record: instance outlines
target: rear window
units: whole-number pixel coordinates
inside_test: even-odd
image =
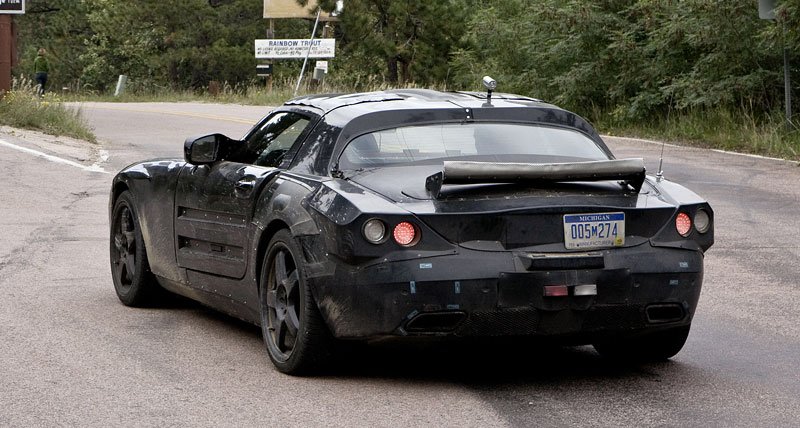
[[[609,158],[600,146],[584,134],[568,129],[524,124],[476,123],[454,124],[442,124],[402,127],[384,130],[362,135],[350,141],[343,151],[339,161],[339,168],[343,170],[395,165],[440,162],[444,160],[465,160],[507,162],[530,162],[537,163],[604,160]]]

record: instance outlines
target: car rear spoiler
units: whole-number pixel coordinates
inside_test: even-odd
[[[629,159],[563,163],[540,164],[536,163],[506,163],[463,161],[444,161],[442,170],[426,178],[426,189],[434,198],[438,198],[444,184],[503,183],[529,183],[620,180],[631,186],[637,193],[641,188],[645,178],[644,159],[638,158]]]

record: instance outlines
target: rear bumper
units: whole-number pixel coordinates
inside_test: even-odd
[[[703,255],[699,251],[652,247],[649,243],[630,248],[599,251],[591,257],[546,263],[530,263],[531,254],[523,252],[486,252],[462,249],[456,254],[375,264],[359,267],[340,264],[332,275],[310,279],[322,315],[335,336],[341,338],[370,338],[384,336],[426,335],[481,336],[532,335],[570,338],[586,342],[603,335],[631,333],[690,324],[700,295],[703,272]],[[544,286],[568,285],[569,296],[545,297]],[[575,286],[596,284],[596,295],[574,296]]]

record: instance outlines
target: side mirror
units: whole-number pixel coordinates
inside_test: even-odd
[[[222,159],[222,153],[225,153],[231,139],[221,134],[211,134],[199,137],[190,137],[185,140],[184,147],[184,157],[187,162],[196,165],[210,164]]]

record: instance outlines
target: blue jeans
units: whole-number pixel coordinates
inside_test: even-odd
[[[45,87],[47,82],[48,77],[48,73],[41,73],[41,72],[35,74],[35,79],[39,86],[39,87],[38,91],[39,95],[43,95],[45,91]]]

